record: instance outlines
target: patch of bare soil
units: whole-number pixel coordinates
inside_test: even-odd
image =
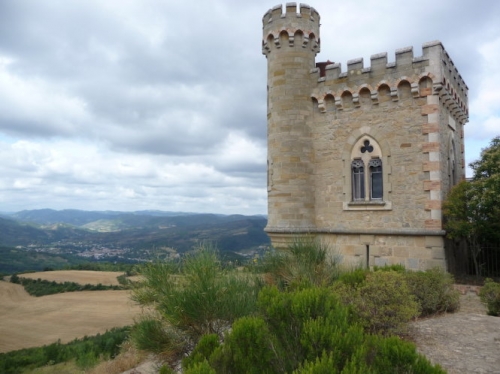
[[[63,270],[59,271],[53,271],[29,273],[19,275],[20,277],[34,279],[39,279],[58,282],[59,283],[68,282],[72,282],[84,285],[89,284],[98,285],[96,284],[109,285],[119,285],[117,278],[118,276],[123,275],[123,272],[106,272],[96,271],[74,270]]]
[[[65,293],[40,297],[33,297],[26,293],[21,285],[0,281],[0,353],[8,351],[54,343],[59,339],[64,343],[88,335],[95,335],[115,327],[131,325],[135,316],[142,310],[129,299],[129,291],[94,291]]]
[[[465,293],[461,297],[461,306],[459,311],[432,318],[419,320],[413,323],[410,330],[412,339],[416,344],[419,352],[423,354],[435,364],[439,364],[450,374],[469,374],[473,373],[490,374],[500,374],[500,317],[486,316],[486,310],[480,300],[474,288],[461,290]]]

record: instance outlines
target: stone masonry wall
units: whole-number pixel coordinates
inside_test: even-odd
[[[446,267],[442,225],[442,203],[451,186],[464,178],[463,126],[468,118],[467,87],[440,42],[425,43],[422,56],[414,56],[412,47],[396,50],[395,62],[388,63],[387,53],[372,55],[370,66],[365,67],[362,59],[348,60],[346,72],[340,64],[324,63],[321,70],[315,67],[315,56],[319,49],[319,14],[312,8],[301,4],[298,11],[295,3],[287,3],[285,10],[279,5],[265,14],[263,20],[263,51],[268,61],[268,225],[266,229],[276,247],[284,246],[297,235],[311,234],[326,242],[349,263],[361,263],[368,266],[400,263],[411,269],[424,269],[434,266]],[[356,147],[365,140],[371,142],[383,166],[383,198],[378,200],[352,201],[351,165]]]

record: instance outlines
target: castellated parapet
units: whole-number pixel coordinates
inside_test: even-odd
[[[436,265],[445,267],[445,243],[442,225],[442,202],[451,187],[465,177],[463,127],[468,120],[468,88],[440,41],[423,43],[421,55],[415,57],[412,46],[395,50],[395,62],[389,62],[387,52],[371,55],[369,66],[365,66],[362,57],[347,61],[345,70],[340,63],[316,62],[315,58],[320,49],[320,14],[313,8],[305,4],[288,3],[271,8],[263,17],[262,51],[268,62],[268,225],[266,229],[274,245],[279,247],[299,234],[313,234],[329,242],[349,261],[360,262],[369,266],[399,263],[413,269],[424,269]]]

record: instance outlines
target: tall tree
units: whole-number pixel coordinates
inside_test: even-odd
[[[481,159],[473,162],[469,166],[474,170],[472,181],[464,181],[455,186],[451,191],[444,204],[444,212],[446,219],[445,228],[449,238],[466,241],[470,255],[474,263],[476,274],[479,275],[479,267],[478,258],[483,245],[500,243],[500,135],[491,140],[490,146],[484,149],[481,154]]]

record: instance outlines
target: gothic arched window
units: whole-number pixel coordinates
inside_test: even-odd
[[[365,186],[364,179],[365,181],[364,166],[364,162],[360,159],[356,159],[352,161],[352,201],[365,201]]]
[[[383,180],[382,157],[380,148],[374,140],[365,136],[356,143],[351,154],[351,175],[352,197],[352,202],[371,201],[383,201]]]

